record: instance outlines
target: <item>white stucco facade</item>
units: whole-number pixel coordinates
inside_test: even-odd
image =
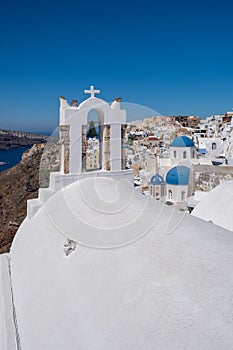
[[[186,161],[190,163],[191,164],[198,164],[199,162],[197,158],[197,153],[196,148],[193,142],[190,137],[184,136],[179,136],[175,138],[171,144],[170,149],[170,155],[172,166],[177,165],[184,161]]]
[[[70,134],[70,150],[69,173],[78,173],[82,172],[82,127],[87,125],[88,113],[93,110],[98,114],[99,122],[101,125],[110,125],[110,169],[113,171],[117,171],[121,170],[121,126],[126,124],[126,111],[119,108],[116,109],[115,104],[112,108],[108,103],[101,99],[94,97],[90,97],[77,107],[70,106],[64,98],[60,98],[60,126],[64,125],[69,126]],[[104,155],[103,148],[101,148],[102,156],[104,162]]]
[[[183,202],[188,196],[188,185],[175,185],[167,184],[166,187],[166,194],[167,192],[166,198],[168,202],[175,203]]]
[[[176,165],[180,163],[181,161],[188,160],[192,163],[197,163],[198,165],[198,161],[196,155],[196,148],[194,147],[171,147],[170,150],[170,155],[172,162],[172,164]]]

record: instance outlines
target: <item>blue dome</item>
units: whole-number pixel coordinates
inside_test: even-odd
[[[165,184],[165,182],[163,178],[163,177],[156,173],[151,179],[150,182],[151,185],[156,185]]]
[[[193,142],[189,137],[185,136],[179,136],[175,138],[171,144],[171,147],[195,147],[195,146]]]
[[[190,170],[188,167],[184,166],[176,166],[169,170],[166,176],[166,182],[167,184],[176,185],[188,185],[189,179]]]

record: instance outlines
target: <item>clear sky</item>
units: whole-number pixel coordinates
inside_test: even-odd
[[[122,1],[43,1],[12,1],[1,3],[0,20],[1,39],[0,72],[0,105],[1,121],[0,128],[4,128],[37,131],[51,130],[58,125],[58,96],[63,95],[69,100],[76,98],[80,101],[84,99],[83,89],[87,88],[92,84],[101,91],[101,97],[109,101],[121,95],[124,101],[145,105],[164,115],[179,114],[192,114],[203,116],[215,113],[222,113],[233,108],[233,27],[232,22],[233,4],[232,0],[211,1],[201,0]]]

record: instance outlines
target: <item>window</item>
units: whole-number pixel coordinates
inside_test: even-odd
[[[192,158],[195,158],[195,150],[193,150],[192,153]]]
[[[216,150],[217,146],[216,143],[212,143],[212,150]]]
[[[173,195],[172,190],[169,189],[168,194],[169,200],[172,200],[173,199]]]
[[[182,191],[181,194],[181,200],[182,202],[185,198],[185,191]]]
[[[152,197],[153,191],[153,186],[150,186],[150,194]]]
[[[176,151],[174,151],[174,158],[176,158]]]
[[[183,158],[186,158],[187,156],[187,152],[185,150],[183,153]]]

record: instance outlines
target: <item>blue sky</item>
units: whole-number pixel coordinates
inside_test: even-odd
[[[204,116],[214,113],[222,113],[233,108],[233,30],[232,21],[233,5],[230,0],[214,1],[176,1],[172,0],[162,1],[75,1],[43,1],[23,1],[17,2],[13,0],[9,3],[5,2],[1,5],[0,20],[1,39],[0,72],[0,97],[1,128],[42,131],[51,130],[58,125],[58,96],[63,95],[69,100],[76,98],[80,101],[85,98],[83,90],[93,84],[102,91],[100,97],[109,101],[121,95],[124,101],[144,105],[155,110],[164,115],[193,114]]]

